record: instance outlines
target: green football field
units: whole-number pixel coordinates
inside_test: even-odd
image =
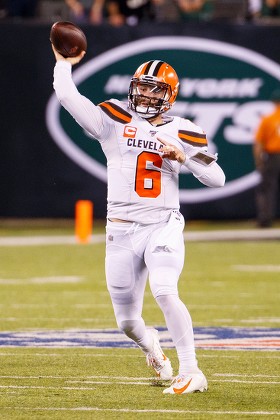
[[[62,239],[73,237],[72,227],[13,227],[0,225],[0,280],[1,286],[0,317],[1,321],[0,336],[0,419],[171,419],[239,419],[280,418],[279,296],[280,284],[280,239],[241,241],[191,241],[186,243],[186,260],[179,287],[182,300],[187,304],[193,319],[199,364],[208,378],[209,388],[208,392],[177,396],[161,394],[166,384],[157,383],[151,371],[146,367],[144,355],[118,333],[105,282],[103,228],[97,226],[93,232],[102,240],[84,245]],[[177,362],[175,351],[169,344],[163,317],[154,300],[147,285],[143,316],[148,326],[159,327],[161,338],[166,339],[165,352],[169,356],[176,372]],[[220,336],[227,331],[242,334],[234,339]],[[217,330],[220,341],[206,335]],[[61,239],[52,244],[52,238]]]

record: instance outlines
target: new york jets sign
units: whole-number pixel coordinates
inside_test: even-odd
[[[218,189],[205,188],[187,172],[183,173],[180,178],[180,201],[186,203],[207,201],[237,194],[258,184],[259,178],[254,166],[252,151],[252,144],[256,127],[262,114],[269,113],[273,105],[268,99],[272,91],[279,85],[280,75],[280,65],[257,53],[245,48],[217,41],[190,37],[154,37],[125,44],[90,60],[73,72],[73,78],[80,92],[97,104],[109,98],[126,99],[131,76],[140,64],[151,59],[160,59],[169,63],[175,68],[180,79],[180,89],[177,101],[170,113],[190,119],[204,129],[209,141],[209,151],[219,154],[219,162],[225,171],[227,180],[225,187]],[[60,105],[54,93],[48,103],[46,117],[48,128],[54,140],[63,151],[80,166],[96,177],[105,182],[107,180],[105,159],[98,143],[79,127],[73,119]]]

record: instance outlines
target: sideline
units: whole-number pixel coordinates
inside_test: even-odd
[[[231,241],[272,240],[280,240],[280,229],[279,228],[275,229],[235,230],[222,230],[208,231],[184,232],[184,239],[189,242],[202,241]],[[28,236],[0,237],[0,246],[21,246],[56,245],[75,245],[79,244],[74,235],[65,235],[63,236]],[[105,242],[105,234],[96,234],[91,236],[89,244],[96,244]]]

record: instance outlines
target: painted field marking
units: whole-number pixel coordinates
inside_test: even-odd
[[[25,246],[60,245],[76,245],[81,246],[73,235],[66,235],[62,236],[32,236],[21,237],[23,236],[17,237],[0,237],[0,246],[10,247],[19,246]],[[92,244],[96,244],[105,242],[105,234],[97,234],[92,236],[90,242]]]
[[[88,411],[105,412],[128,413],[150,413],[173,414],[203,414],[226,415],[246,415],[244,416],[253,415],[259,416],[268,415],[280,415],[280,411],[234,411],[200,410],[191,410],[183,409],[185,410],[157,409],[134,409],[126,408],[114,409],[94,407],[75,407],[71,408],[57,407],[12,407],[8,406],[1,409],[11,410],[30,411],[82,411],[80,412]]]
[[[31,379],[37,380],[46,379],[50,379],[67,380],[68,383],[80,383],[78,382],[87,383],[92,383],[91,380],[94,379],[106,379],[118,381],[120,380],[123,381],[149,381],[155,378],[147,377],[137,377],[115,376],[100,375],[80,376],[64,376],[42,375],[35,376],[29,375],[31,376],[21,375],[0,375],[0,378],[5,379],[25,380],[26,379],[30,380]],[[280,378],[280,375],[273,375],[259,374],[255,375],[247,374],[218,373],[217,373],[213,373],[210,377],[241,377],[260,378],[276,378],[276,379]],[[215,378],[214,381],[218,381]],[[232,380],[228,380],[229,382]]]
[[[0,284],[13,286],[14,285],[19,285],[40,284],[44,284],[71,283],[76,283],[80,282],[84,279],[83,278],[78,276],[55,276],[51,277],[41,277],[22,279],[4,279],[0,278]]]
[[[121,355],[121,354],[116,355],[116,354],[95,353],[81,353],[75,352],[76,355],[80,357],[89,357],[93,358],[97,357],[112,358],[125,358],[123,359],[130,358],[141,357],[141,355],[129,355],[125,354]],[[65,353],[33,353],[32,351],[32,356],[43,357],[60,357],[64,358],[66,357]],[[23,357],[30,356],[30,353],[12,353],[8,352],[10,353],[0,353],[0,357],[2,356],[6,356]],[[219,357],[224,357],[222,356],[216,356]],[[234,357],[239,357],[237,356],[231,356]],[[135,350],[137,350],[136,347]]]
[[[258,374],[254,375],[250,374],[241,374],[223,373],[215,373],[211,375],[213,376],[226,377],[248,377],[246,376],[257,378],[280,378],[280,375],[270,375]]]
[[[119,355],[114,354],[100,353],[75,353],[77,356],[82,357],[98,358],[102,357],[107,358],[125,359],[129,358],[142,357],[138,355],[117,354]],[[232,358],[239,359],[239,356],[234,354],[233,355],[215,354],[200,354],[198,358],[209,358],[215,359],[219,358],[232,359]],[[33,353],[32,351],[32,356],[37,357],[56,357],[54,358],[60,357],[65,358],[65,353]],[[13,353],[9,352],[9,353],[4,352],[0,353],[0,357],[16,357],[20,358],[30,356],[30,353]],[[274,355],[270,351],[269,359],[276,359],[276,360],[280,359],[280,356]],[[262,360],[267,358],[267,354],[261,355],[259,356],[254,356],[258,359]]]
[[[279,385],[280,383],[279,381],[259,381],[243,380],[229,379],[225,380],[219,379],[208,379],[207,378],[208,382],[229,383],[235,383],[260,384],[264,384]],[[66,381],[66,383],[72,383],[93,384],[99,384],[112,385],[116,384],[129,385],[150,385],[149,383],[139,382],[124,382],[120,381],[116,382],[104,381]],[[156,378],[150,378],[150,381],[158,379]]]
[[[0,385],[0,389],[49,389],[72,390],[93,390],[97,387],[77,386],[63,386],[59,385],[55,386],[47,386],[25,385]],[[92,385],[128,385],[147,386],[151,386],[151,382],[157,380],[156,376],[155,378],[150,377],[150,383],[146,382],[132,381],[117,381],[113,382],[108,380],[106,381],[68,381],[65,383],[73,383],[77,384],[81,383],[83,385],[87,384]],[[262,381],[238,380],[229,379],[227,380],[215,379],[213,380],[208,380],[209,383],[213,382],[218,383],[227,383],[258,384],[279,385],[280,382]]]
[[[248,380],[226,379],[222,380],[222,379],[213,379],[208,382],[230,383],[236,383],[253,384],[264,384],[275,385],[279,385],[280,383],[279,381],[252,381]]]
[[[73,321],[71,322],[76,321],[76,318],[66,318],[60,317],[62,318],[50,317],[40,317],[41,322],[42,321],[61,321],[59,322],[66,321],[66,322]],[[0,322],[1,321],[18,322],[19,318],[22,322],[24,320],[31,321],[35,319],[31,317],[9,317],[7,318],[0,318]],[[87,323],[96,324],[100,324],[99,323],[104,321],[104,318],[83,318],[83,322]],[[107,318],[107,321],[111,320],[114,321],[114,318]],[[0,332],[0,336],[1,338],[1,334]]]
[[[267,230],[260,229],[244,230],[224,230],[208,231],[184,232],[184,239],[189,242],[204,241],[223,241],[242,240],[246,241],[255,240],[278,239],[280,238],[280,229],[278,228]],[[75,245],[80,246],[77,241],[74,235],[65,235],[57,236],[51,235],[53,236],[28,236],[0,237],[0,246],[9,247],[34,246],[57,245]],[[91,236],[90,244],[97,244],[105,242],[105,234],[95,234]]]
[[[126,380],[130,381],[134,380],[136,381],[140,380],[147,381],[151,380],[151,377],[132,377],[118,376],[114,376],[98,375],[77,377],[75,376],[52,376],[48,375],[30,376],[26,376],[5,375],[1,375],[0,378],[15,379],[54,379],[71,380],[74,378],[77,380],[74,382],[79,382],[78,377],[81,381],[85,379],[87,380],[94,379],[100,379],[121,380]]]
[[[243,325],[243,323],[247,323],[258,324],[266,322],[269,323],[276,323],[280,324],[280,318],[271,318],[259,317],[261,318],[249,319],[244,319],[240,321]]]
[[[231,266],[231,269],[235,271],[255,272],[267,272],[265,273],[272,272],[270,273],[276,272],[280,272],[280,265],[235,265]]]
[[[74,347],[95,348],[137,348],[135,343],[118,330],[114,329],[100,329],[80,330],[72,329],[70,330],[16,331],[0,332],[0,346],[5,347],[31,347],[35,348],[39,347],[58,348]],[[280,329],[260,328],[222,327],[194,327],[195,344],[197,349],[248,350],[266,350],[275,351],[280,350]],[[171,338],[166,328],[160,327],[156,327],[160,334],[161,344],[163,348],[174,348]]]

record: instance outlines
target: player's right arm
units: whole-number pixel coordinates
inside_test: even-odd
[[[95,137],[99,139],[102,136],[104,136],[105,132],[108,127],[104,126],[104,120],[101,109],[93,103],[87,98],[80,94],[73,81],[72,76],[72,66],[80,62],[86,52],[82,52],[79,56],[65,58],[56,51],[53,46],[53,50],[57,61],[54,70],[54,80],[53,85],[58,99],[62,106],[71,114],[78,124]]]
[[[217,156],[210,153],[206,151],[201,148],[191,146],[185,147],[182,151],[173,144],[169,143],[162,138],[156,137],[163,145],[161,149],[162,157],[172,160],[176,160],[182,165],[186,166],[199,181],[203,184],[209,187],[220,187],[224,186],[225,180],[225,175],[221,167],[217,163]]]

